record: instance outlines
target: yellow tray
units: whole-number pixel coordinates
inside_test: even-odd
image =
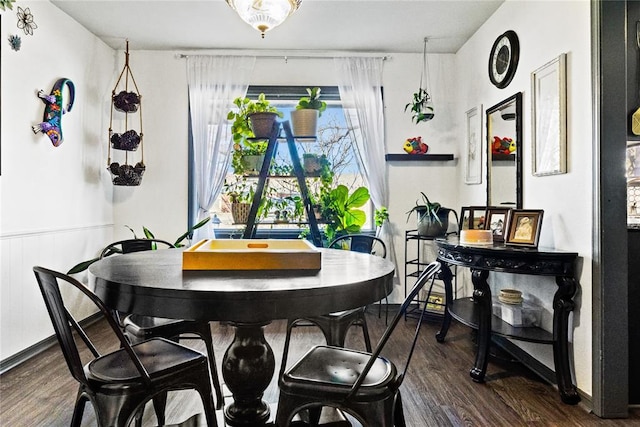
[[[183,270],[319,270],[321,266],[321,252],[310,242],[300,239],[204,239],[183,252]]]

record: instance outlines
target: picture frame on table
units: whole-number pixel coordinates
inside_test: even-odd
[[[509,222],[509,217],[511,209],[507,208],[489,207],[488,206],[485,224],[485,230],[492,230],[493,242],[504,242],[504,238]]]
[[[508,230],[505,236],[505,243],[508,245],[517,245],[522,246],[537,247],[539,239],[544,211],[542,210],[529,210],[513,209],[509,215]]]
[[[466,206],[461,208],[460,222],[459,226],[459,230],[479,229],[481,230],[485,229],[485,222],[487,206]]]
[[[532,98],[531,102],[532,114],[532,172],[534,176],[542,176],[562,174],[567,173],[567,100],[566,77],[566,55],[564,53],[531,73]]]
[[[466,119],[465,164],[465,184],[473,185],[482,183],[482,158],[483,154],[482,141],[484,140],[482,134],[483,130],[482,123],[482,103],[479,106],[472,108],[466,112]]]

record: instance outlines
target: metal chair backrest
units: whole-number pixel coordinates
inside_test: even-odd
[[[72,376],[81,383],[88,386],[87,378],[85,374],[81,357],[74,337],[72,328],[74,329],[96,358],[101,355],[84,330],[70,313],[65,306],[58,280],[62,280],[82,292],[100,311],[119,340],[121,346],[129,355],[145,383],[150,384],[150,377],[126,339],[111,312],[97,296],[82,283],[71,277],[59,272],[37,266],[33,269],[64,357]]]
[[[121,240],[110,244],[104,248],[100,255],[100,258],[117,253],[121,253],[124,254],[149,250],[156,249],[158,244],[162,244],[169,248],[175,248],[174,245],[166,241],[159,239],[134,239]]]
[[[347,399],[355,395],[365,379],[374,363],[380,355],[400,320],[404,318],[405,313],[420,291],[440,270],[441,266],[438,261],[434,261],[426,267],[405,299],[400,308],[391,322],[388,326],[373,352],[367,364],[362,371],[355,382],[347,398]],[[413,352],[415,348],[421,325],[424,318],[426,304],[424,304],[421,314],[417,322],[413,340],[406,358],[404,366],[401,370],[398,366],[398,374],[395,380],[395,385],[396,389],[401,385],[408,368]]]
[[[383,240],[375,236],[366,234],[349,234],[336,237],[328,246],[329,248],[346,249],[357,252],[372,254],[385,258],[387,254],[387,249]]]

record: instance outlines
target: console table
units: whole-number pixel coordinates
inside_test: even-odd
[[[474,367],[469,372],[475,382],[483,382],[486,372],[489,354],[491,335],[495,334],[514,339],[553,345],[553,349],[556,379],[562,401],[568,404],[577,404],[580,400],[577,389],[572,380],[569,358],[568,335],[568,320],[570,312],[575,308],[573,298],[579,285],[575,277],[575,264],[578,257],[577,253],[559,251],[552,249],[517,247],[500,244],[486,246],[460,245],[458,238],[435,239],[438,250],[438,260],[442,262],[442,274],[445,287],[446,308],[440,331],[435,335],[439,343],[444,341],[452,318],[478,330],[478,348]],[[513,327],[492,314],[492,301],[491,292],[487,279],[490,271],[543,276],[555,276],[558,288],[554,296],[553,305],[553,333],[534,327]],[[452,289],[452,275],[449,265],[453,265],[470,268],[474,289],[472,298],[454,299]]]

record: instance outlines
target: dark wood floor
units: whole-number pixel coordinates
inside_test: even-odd
[[[570,406],[562,403],[556,390],[517,363],[496,351],[490,362],[486,384],[478,384],[471,381],[468,372],[473,362],[475,350],[471,331],[454,321],[445,343],[441,345],[433,339],[439,325],[432,323],[423,324],[418,345],[402,390],[406,418],[409,426],[419,427],[430,426],[640,426],[640,409],[634,409],[629,420],[603,420],[592,414],[582,405]],[[54,347],[25,363],[0,376],[0,426],[69,426],[77,386],[68,371],[58,348]],[[183,391],[170,394],[167,410],[168,424],[204,425],[203,417],[197,415],[202,408],[195,392]],[[293,336],[290,363],[312,345],[322,341],[321,334],[310,328],[298,328]],[[233,327],[214,323],[212,328],[218,366],[233,335]],[[278,363],[284,340],[284,322],[278,321],[267,326],[265,332],[267,339],[272,346]],[[402,353],[414,330],[415,320],[400,323],[391,348],[393,353]],[[370,332],[375,343],[384,329],[384,321],[373,314],[368,314]],[[91,331],[99,336],[101,345],[107,347],[115,344],[107,332],[104,324],[99,323],[91,327]],[[346,345],[363,348],[360,330],[353,328]],[[268,402],[277,402],[278,391],[275,378],[263,397]],[[94,426],[95,420],[91,407],[86,408],[82,426]],[[145,425],[154,425],[153,411],[148,407],[145,413]],[[202,349],[198,341],[184,341],[189,345]]]

